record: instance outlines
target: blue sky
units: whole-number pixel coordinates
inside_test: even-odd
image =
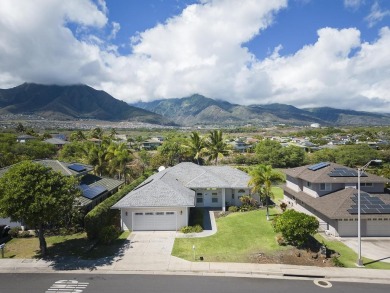
[[[87,84],[95,88],[105,90],[116,98],[129,102],[182,97],[197,93],[213,98],[241,104],[285,103],[300,107],[332,106],[338,108],[390,112],[390,0],[200,0],[196,1],[162,0],[1,0],[0,5],[0,88],[7,88],[26,82],[49,84]]]

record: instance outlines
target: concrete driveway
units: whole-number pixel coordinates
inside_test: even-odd
[[[372,260],[386,262],[390,263],[390,237],[370,238],[362,238],[361,244],[361,248],[362,256],[372,259]],[[356,252],[358,251],[358,242],[357,238],[342,238],[339,240],[346,245],[351,248]]]
[[[131,233],[129,237],[130,245],[126,250],[123,257],[115,262],[115,269],[148,271],[153,270],[168,270],[171,265],[180,266],[180,264],[185,265],[190,262],[171,256],[173,246],[176,235],[176,231],[137,231]]]

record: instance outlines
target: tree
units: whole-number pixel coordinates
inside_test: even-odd
[[[47,246],[44,234],[45,228],[49,225],[58,224],[71,213],[72,213],[76,197],[82,193],[77,186],[77,181],[72,177],[67,177],[53,171],[49,168],[30,161],[25,161],[11,167],[0,179],[0,216],[5,217],[9,217],[14,221],[22,221],[29,226],[37,229],[38,233],[40,249],[42,255],[46,255]]]
[[[319,227],[319,223],[317,219],[313,216],[298,212],[294,210],[288,210],[276,218],[273,224],[274,230],[276,232],[280,232],[286,241],[301,248],[305,243],[310,235],[314,235]]]
[[[261,198],[265,199],[266,207],[266,216],[269,221],[269,198],[274,198],[272,190],[272,184],[276,182],[285,181],[284,176],[280,173],[272,169],[272,165],[259,165],[249,172],[251,178],[248,185],[253,186],[252,191],[254,192],[258,192]]]
[[[16,127],[16,132],[21,133],[25,132],[25,128],[22,123],[19,122]]]
[[[84,134],[81,130],[78,130],[78,131],[71,133],[70,137],[70,141],[82,141],[86,140],[86,138]]]
[[[104,132],[102,128],[98,127],[92,130],[90,134],[91,138],[102,139],[103,137]]]
[[[132,157],[128,149],[126,144],[124,143],[119,144],[111,143],[108,147],[106,152],[105,159],[108,160],[108,167],[111,171],[111,175],[114,172],[118,172],[118,177],[120,181],[126,172],[127,165],[132,159]]]
[[[198,166],[200,163],[199,158],[201,157],[205,150],[206,145],[205,144],[204,138],[200,137],[199,133],[195,131],[191,133],[189,142],[183,146],[188,149],[189,152],[197,162]]]
[[[229,154],[228,145],[224,142],[223,138],[223,134],[221,130],[214,130],[209,132],[209,136],[207,142],[206,140],[206,144],[207,152],[209,156],[208,160],[211,161],[211,160],[215,160],[215,165],[218,165],[218,158],[222,158],[224,156]]]

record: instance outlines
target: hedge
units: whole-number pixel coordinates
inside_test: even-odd
[[[100,237],[101,231],[105,231],[106,227],[113,226],[120,227],[120,211],[115,209],[111,209],[111,207],[126,195],[130,192],[137,186],[145,180],[145,176],[141,176],[130,184],[124,187],[113,195],[105,200],[90,211],[85,217],[85,230],[86,230],[88,239],[101,241]]]

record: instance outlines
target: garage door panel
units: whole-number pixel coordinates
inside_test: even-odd
[[[133,213],[133,230],[137,231],[138,230],[151,230],[149,231],[158,230],[162,230],[160,231],[169,230],[176,230],[176,213],[167,211],[153,211],[155,212]]]
[[[357,234],[357,222],[353,221],[339,221],[338,224],[338,234],[342,237],[347,237],[356,236]]]
[[[372,220],[367,222],[367,236],[374,236],[378,237],[383,236],[390,236],[390,221],[374,221]]]

